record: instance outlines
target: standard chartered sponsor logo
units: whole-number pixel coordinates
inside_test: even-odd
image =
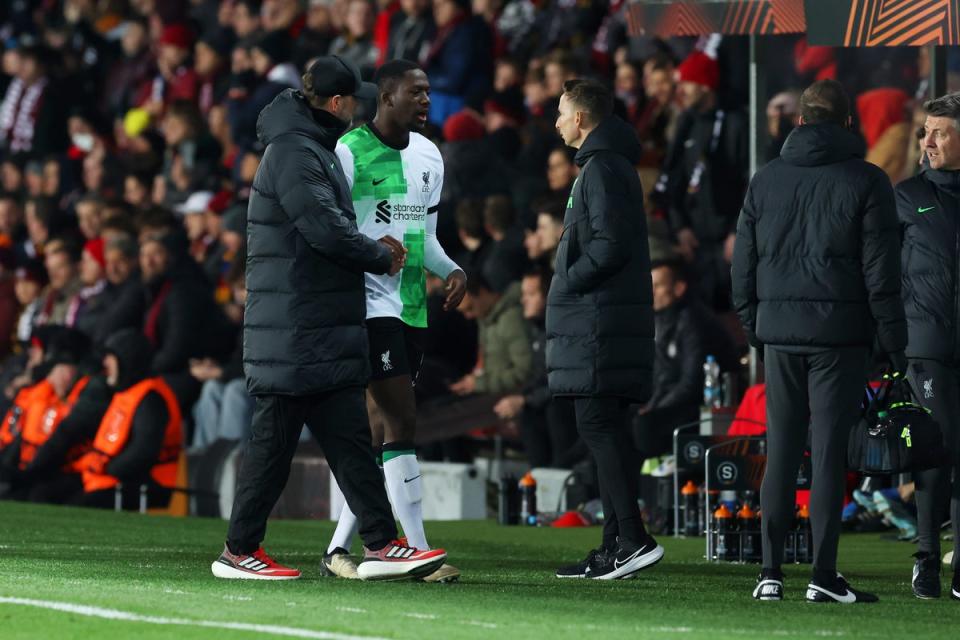
[[[395,221],[410,222],[421,222],[425,220],[427,207],[424,205],[419,205],[403,203],[392,203],[386,200],[378,202],[376,209],[376,223],[390,224],[391,220]]]

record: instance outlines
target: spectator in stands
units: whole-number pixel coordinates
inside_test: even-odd
[[[214,106],[220,103],[225,99],[229,86],[229,77],[228,73],[230,57],[234,42],[233,35],[228,31],[219,29],[202,36],[197,42],[194,49],[194,70],[197,75],[199,85],[198,92],[198,105],[201,113],[205,118]]]
[[[467,96],[487,89],[491,83],[492,67],[489,56],[491,41],[489,29],[481,18],[471,18],[468,0],[433,0],[433,16],[436,23],[437,32],[422,62],[429,77],[432,90],[429,121],[441,127],[448,117],[463,108]]]
[[[154,118],[160,118],[169,106],[178,101],[196,102],[199,84],[197,75],[192,66],[190,59],[194,42],[194,36],[189,27],[184,24],[168,24],[163,29],[157,42],[158,51],[157,60],[157,73],[143,84],[136,103],[143,108]]]
[[[375,16],[374,7],[370,0],[348,0],[346,11],[345,32],[334,40],[331,45],[328,54],[340,56],[356,65],[360,70],[363,77],[371,77],[380,54],[373,41],[373,29]]]
[[[528,263],[523,243],[522,231],[516,225],[513,207],[508,196],[502,195],[495,195],[487,198],[484,205],[484,228],[490,239],[490,246],[483,270],[486,279],[496,291],[505,291],[509,285],[518,281],[526,269]]]
[[[578,461],[581,448],[575,448],[578,438],[572,406],[568,401],[554,399],[548,388],[545,350],[546,340],[545,325],[546,297],[552,274],[543,268],[534,268],[524,276],[521,283],[521,300],[523,315],[527,325],[533,358],[531,372],[520,393],[515,393],[502,397],[494,407],[495,414],[504,419],[520,419],[520,431],[530,467],[568,468]]]
[[[147,485],[147,501],[149,506],[164,506],[169,502],[170,490],[176,483],[178,460],[182,442],[182,423],[179,405],[175,396],[163,378],[150,376],[152,356],[149,340],[135,329],[126,329],[110,337],[105,344],[106,355],[103,360],[107,383],[115,392],[93,439],[92,448],[80,461],[82,487],[68,502],[92,507],[113,508],[116,485],[122,483],[122,499],[124,508],[133,509],[138,505],[141,485]]]
[[[256,140],[256,125],[259,114],[280,92],[287,88],[300,88],[299,72],[288,61],[291,54],[289,36],[283,32],[270,32],[258,38],[250,49],[250,68],[248,72],[234,75],[227,103],[231,137],[234,143],[241,148],[249,148]]]
[[[460,242],[465,250],[454,258],[458,265],[462,265],[468,273],[481,271],[489,254],[490,245],[484,229],[483,208],[483,200],[472,198],[462,200],[456,205],[455,218]]]
[[[394,15],[391,21],[386,60],[402,59],[418,62],[424,57],[434,36],[436,29],[430,7],[430,0],[401,0],[400,4],[401,10]]]
[[[548,156],[547,169],[547,180],[550,191],[558,198],[566,199],[569,193],[574,181],[579,173],[579,169],[572,160],[574,155],[566,146],[558,146],[553,149]]]
[[[27,247],[28,242],[26,229],[24,225],[22,208],[18,199],[10,194],[0,193],[0,246],[10,247],[13,251],[16,264],[23,264],[28,260]]]
[[[55,212],[53,205],[47,198],[29,198],[24,205],[25,220],[28,238],[23,251],[29,259],[39,258],[43,256],[45,244],[51,239]]]
[[[563,232],[564,207],[565,201],[548,198],[544,198],[535,203],[534,209],[536,213],[536,227],[535,231],[527,235],[525,242],[528,257],[533,261],[543,262],[552,270],[556,257],[556,251]]]
[[[163,132],[167,146],[159,195],[155,195],[154,201],[170,207],[184,203],[192,192],[215,189],[219,186],[221,147],[206,130],[205,124],[196,106],[191,102],[181,101],[171,105],[163,121]]]
[[[243,39],[247,38],[259,31],[261,27],[260,10],[261,12],[261,0],[238,0],[234,5],[232,25],[233,30],[238,38]]]
[[[74,296],[78,294],[83,285],[79,278],[79,256],[74,244],[61,241],[56,241],[45,249],[44,263],[49,279],[49,284],[43,295],[43,301],[36,322],[40,324],[54,324],[61,325],[65,323],[68,310]]]
[[[16,288],[16,257],[12,248],[0,246],[0,359],[5,358],[16,344],[15,336],[20,309],[15,292]]]
[[[83,286],[71,301],[67,311],[65,325],[77,329],[92,338],[95,334],[104,315],[109,311],[106,306],[110,302],[109,297],[103,295],[107,285],[105,274],[106,264],[104,254],[104,242],[102,238],[87,241],[81,255],[79,278]]]
[[[40,312],[42,301],[41,293],[47,282],[45,270],[40,262],[35,261],[26,263],[16,270],[15,294],[21,310],[17,321],[16,338],[22,345],[28,343],[37,324],[36,320]]]
[[[313,58],[326,54],[336,34],[333,24],[331,12],[333,2],[329,0],[310,0],[306,16],[306,23],[294,46],[294,62],[298,68],[305,69]]]
[[[885,87],[864,92],[856,98],[856,105],[861,131],[867,144],[867,152],[865,160],[883,169],[894,185],[913,172],[913,167],[907,167],[907,148],[912,145],[912,129],[907,108],[911,97],[899,88]]]
[[[105,241],[104,256],[106,285],[100,296],[104,309],[93,332],[94,343],[101,346],[109,336],[125,328],[141,328],[145,312],[145,298],[138,267],[138,247],[131,236],[121,235]]]
[[[112,117],[120,117],[135,105],[136,93],[156,72],[155,62],[149,47],[147,20],[139,16],[126,19],[123,35],[121,41],[122,57],[111,66],[107,73],[103,93],[103,108]]]
[[[75,205],[75,210],[79,229],[84,237],[88,241],[99,238],[101,229],[102,221],[103,202],[99,197],[93,196],[87,196],[80,199]]]
[[[53,153],[65,150],[67,145],[65,102],[58,94],[58,88],[47,75],[51,52],[41,45],[23,47],[19,52],[19,62],[15,77],[8,87],[0,111],[0,148],[9,153],[21,153],[30,154],[34,157],[45,157]]]
[[[653,56],[643,64],[643,88],[646,102],[634,122],[644,148],[644,155],[639,163],[645,167],[659,168],[665,157],[670,143],[673,139],[679,112],[675,103],[674,62],[668,55],[660,53]]]
[[[672,432],[678,426],[697,421],[703,397],[703,366],[707,355],[714,355],[723,372],[734,370],[738,363],[733,341],[714,314],[696,297],[688,295],[689,287],[683,263],[680,259],[652,264],[653,304],[656,332],[652,395],[640,409],[634,421],[634,438],[642,458],[650,458],[672,451]]]
[[[716,91],[719,85],[719,69],[717,61],[701,51],[694,51],[678,69],[678,97],[684,112],[677,124],[676,136],[665,160],[664,172],[657,186],[658,204],[668,212],[672,227],[685,259],[694,264],[699,293],[710,305],[719,308],[729,308],[729,264],[732,254],[736,222],[746,187],[748,167],[746,120],[739,111],[719,108]]]
[[[195,450],[203,450],[218,439],[243,440],[249,437],[255,403],[253,397],[247,391],[242,362],[243,348],[242,333],[238,331],[236,346],[227,362],[220,363],[212,359],[192,360],[190,364],[190,374],[204,385],[199,399],[193,410],[194,430],[191,448]],[[239,315],[232,319],[242,327],[242,311],[246,300],[245,261],[237,261],[227,279],[233,291],[234,306],[239,310]]]
[[[529,378],[533,366],[532,351],[520,303],[520,283],[514,283],[502,293],[496,292],[481,274],[473,274],[468,280],[467,292],[459,308],[465,318],[477,321],[479,329],[479,341],[481,353],[481,363],[479,367],[451,385],[450,390],[459,395],[482,393],[500,395],[519,391]]]

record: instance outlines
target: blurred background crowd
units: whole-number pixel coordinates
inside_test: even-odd
[[[744,37],[656,38],[628,34],[625,0],[10,0],[0,5],[0,410],[15,411],[18,392],[51,375],[63,400],[82,376],[99,374],[110,337],[127,328],[141,332],[150,346],[140,377],[162,376],[176,395],[183,418],[182,447],[198,452],[219,439],[238,440],[247,436],[252,408],[240,367],[246,202],[263,150],[256,132],[257,115],[281,90],[299,88],[302,71],[317,56],[334,53],[355,61],[368,78],[386,59],[414,59],[427,72],[432,88],[429,136],[439,144],[446,165],[439,233],[444,247],[470,275],[470,289],[458,313],[443,313],[441,283],[433,281],[425,369],[416,391],[424,409],[462,395],[487,394],[505,439],[534,466],[572,467],[588,455],[576,436],[571,407],[552,399],[546,388],[543,327],[546,292],[570,189],[578,173],[573,150],[564,147],[555,132],[556,109],[564,81],[579,76],[599,77],[615,90],[617,114],[635,127],[645,149],[637,169],[645,187],[657,321],[656,387],[652,400],[634,412],[636,444],[647,458],[667,451],[672,427],[699,417],[706,356],[713,355],[722,371],[741,376],[747,346],[729,304],[729,269],[735,225],[749,176],[747,41]],[[809,46],[799,34],[771,39],[768,46],[765,160],[774,157],[797,121],[799,91],[813,79],[838,78],[856,98],[856,127],[862,134],[867,157],[897,181],[918,169],[915,112],[928,90],[929,63],[925,49],[844,50]],[[470,439],[438,435],[425,454],[448,459],[470,456]]]

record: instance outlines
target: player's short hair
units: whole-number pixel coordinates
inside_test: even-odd
[[[380,91],[385,91],[389,92],[394,90],[398,81],[408,72],[422,69],[417,63],[403,59],[396,59],[387,62],[378,69],[374,74],[373,81],[377,86]]]
[[[577,110],[583,113],[587,124],[594,126],[613,113],[613,98],[609,89],[604,85],[594,80],[578,79],[565,81],[563,88],[564,94]]]
[[[825,79],[814,82],[803,92],[800,98],[800,114],[805,124],[817,124],[831,122],[845,126],[850,116],[850,103],[848,95],[841,84],[835,80]]]

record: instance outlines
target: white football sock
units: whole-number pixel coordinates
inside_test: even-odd
[[[348,504],[344,501],[337,523],[336,528],[326,553],[330,554],[338,547],[344,549],[349,553],[355,536],[357,531],[357,518],[350,508]]]
[[[404,533],[410,546],[424,550],[429,549],[424,532],[422,512],[422,483],[420,467],[413,449],[403,450],[383,451],[383,465],[388,494],[393,507],[400,521]]]

